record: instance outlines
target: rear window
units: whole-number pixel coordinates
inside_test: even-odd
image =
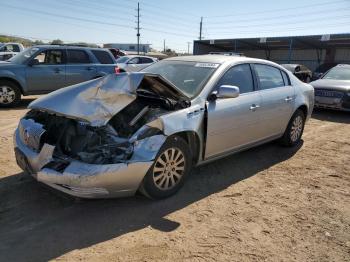
[[[107,51],[99,50],[92,50],[92,52],[100,63],[103,64],[114,64],[114,62],[111,56]]]
[[[141,62],[142,64],[153,63],[154,61],[152,59],[145,57],[140,57]]]
[[[260,83],[260,87],[262,90],[280,87],[284,86],[284,83],[282,75],[280,70],[274,67],[267,65],[259,64],[255,64],[255,69]]]
[[[71,64],[79,64],[90,63],[90,60],[88,55],[85,51],[81,50],[67,50],[67,62]]]

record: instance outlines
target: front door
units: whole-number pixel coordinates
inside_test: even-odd
[[[64,59],[64,54],[62,50],[47,50],[41,52],[33,57],[33,59],[30,63],[36,58],[36,62],[32,65],[28,65],[26,68],[26,77],[27,87],[30,93],[35,93],[37,94],[50,92],[60,88],[65,85],[66,70]]]
[[[254,64],[254,68],[258,79],[258,84],[262,100],[260,111],[261,113],[261,125],[260,127],[262,138],[266,138],[282,134],[285,130],[293,112],[295,96],[294,88],[290,83],[290,81],[286,73],[278,68],[269,65],[261,64]]]
[[[255,89],[251,68],[249,64],[241,64],[233,67],[227,71],[217,84],[216,88],[222,85],[231,85],[239,87],[240,91],[240,95],[236,98],[220,98],[213,101],[208,101],[207,140],[206,145],[205,158],[207,159],[230,151],[235,150],[255,142],[259,139],[260,109],[261,99],[259,92]]]

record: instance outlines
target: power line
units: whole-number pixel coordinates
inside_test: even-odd
[[[230,35],[240,33],[246,33],[257,34],[257,32],[261,33],[270,32],[276,32],[276,30],[256,30],[252,31],[241,31],[223,32],[219,32],[219,35]],[[343,25],[347,25],[350,23],[348,22],[344,23],[339,23],[322,25],[323,29],[329,27],[335,27]],[[283,30],[293,31],[297,31],[301,29],[305,29],[305,27],[286,27],[288,28],[283,28]],[[318,25],[309,26],[308,29],[311,28],[318,28],[320,27],[319,23]]]
[[[274,20],[278,19],[278,20],[282,19],[286,19],[290,20],[292,18],[290,17],[286,17],[286,15],[278,15],[280,16],[275,16],[264,18],[244,19],[240,19],[232,21],[211,22],[210,21],[210,25],[223,24],[229,24],[229,23],[237,25],[237,23],[242,23],[254,21],[259,21]],[[331,9],[323,11],[320,11],[316,13],[312,13],[308,12],[300,13],[295,14],[296,17],[300,19],[299,15],[300,16],[306,15],[309,16],[320,16],[320,14],[333,12],[344,11],[350,10],[350,9],[338,8],[336,9]]]
[[[313,8],[326,5],[329,5],[341,2],[349,2],[346,0],[340,0],[338,1],[324,2],[313,4],[311,4],[299,6],[287,8],[272,9],[268,10],[253,12],[247,12],[231,14],[214,16],[207,16],[204,18],[219,18],[230,17],[234,17],[238,15],[252,15],[268,13],[273,13],[279,11],[286,11],[299,9],[304,8],[313,7]]]
[[[45,15],[46,16],[55,17],[59,17],[68,19],[73,20],[77,20],[90,23],[102,24],[116,27],[129,28],[135,28],[131,26],[123,24],[100,21],[101,20],[88,19],[84,18],[74,17],[66,15],[62,15],[56,14],[49,12],[32,9],[24,7],[18,7],[6,4],[2,4],[2,7],[5,7],[13,9],[21,10],[32,13]],[[145,31],[161,33],[172,35],[187,37],[194,37],[191,35],[184,34],[178,33],[176,33],[168,31],[156,30],[148,28],[143,28]]]
[[[217,31],[217,30],[230,29],[235,28],[233,29],[240,28],[249,28],[267,26],[271,26],[278,27],[285,26],[285,24],[281,23],[275,24],[277,23],[258,23],[260,24],[242,25],[244,26],[238,25],[233,27],[231,26],[228,27],[226,26],[216,28],[206,27],[211,30],[214,29]],[[318,18],[314,18],[312,19],[306,19],[301,21],[297,21],[289,23],[289,24],[293,23],[293,25],[298,24],[302,24],[306,22],[311,22],[315,21],[318,22],[321,20]],[[350,15],[342,15],[344,16],[339,16],[323,17],[323,19],[337,19],[350,18]]]

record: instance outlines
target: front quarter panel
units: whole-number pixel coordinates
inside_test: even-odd
[[[25,70],[24,66],[19,66],[17,67],[10,68],[6,69],[2,69],[0,66],[0,79],[3,78],[7,78],[12,79],[20,84],[20,88],[21,87],[23,92],[26,93],[27,91],[26,81],[25,76]]]

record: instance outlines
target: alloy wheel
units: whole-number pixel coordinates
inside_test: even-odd
[[[15,100],[16,96],[15,92],[12,87],[6,86],[0,86],[0,104],[10,104]]]
[[[300,137],[302,132],[303,126],[303,118],[301,116],[297,116],[293,121],[291,128],[290,136],[292,141],[293,142],[297,141]]]
[[[177,148],[173,147],[169,148],[159,155],[155,162],[153,169],[153,179],[155,186],[161,190],[167,190],[171,189],[177,185],[180,181],[185,171],[185,158],[183,152]]]

